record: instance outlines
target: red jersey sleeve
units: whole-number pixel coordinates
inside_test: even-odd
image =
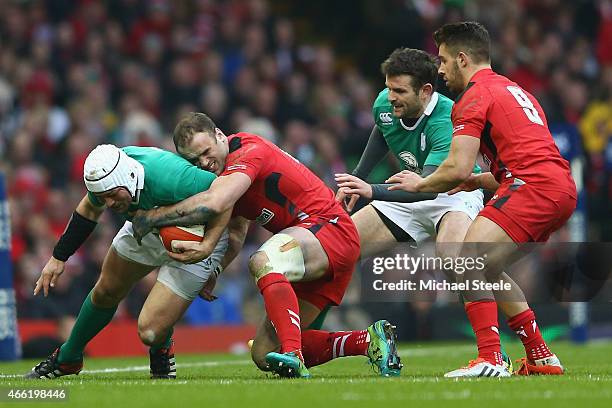
[[[264,161],[266,145],[249,144],[228,155],[225,169],[221,175],[222,176],[232,174],[238,172],[244,173],[250,177],[251,181],[254,181],[260,173],[265,163],[265,159]]]
[[[486,124],[486,119],[488,108],[488,101],[481,93],[475,92],[468,92],[454,105],[452,110],[453,136],[464,135],[480,138]]]

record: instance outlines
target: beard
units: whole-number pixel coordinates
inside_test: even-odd
[[[447,88],[452,92],[458,94],[462,92],[465,88],[464,84],[465,84],[462,72],[459,69],[458,65],[455,61],[453,64],[452,70],[447,76]]]
[[[411,119],[415,119],[420,115],[418,115],[420,110],[419,108],[409,107],[404,107],[404,111],[402,115],[401,114],[401,119],[407,119],[407,120]]]

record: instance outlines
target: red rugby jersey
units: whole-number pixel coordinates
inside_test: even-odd
[[[548,128],[545,115],[540,105],[533,96],[505,77],[494,72],[490,69],[482,69],[475,74],[462,94],[457,98],[452,110],[453,136],[460,135],[472,136],[480,139],[480,151],[497,181],[501,184],[506,179],[519,178],[527,183],[536,184],[543,189],[558,191],[571,191],[575,189],[568,162],[561,155]]]
[[[276,233],[288,227],[296,225],[309,219],[332,219],[335,214],[342,214],[342,207],[336,202],[334,192],[304,165],[272,143],[256,135],[247,133],[237,133],[228,137],[229,149],[224,171],[221,176],[239,172],[248,175],[253,182],[247,191],[234,205],[234,214],[255,221],[271,232]]]

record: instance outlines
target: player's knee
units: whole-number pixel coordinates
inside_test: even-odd
[[[95,306],[106,308],[114,307],[118,305],[124,296],[124,292],[113,287],[99,282],[94,286],[92,293],[92,301]]]
[[[272,268],[270,264],[270,261],[267,255],[264,251],[258,251],[250,256],[248,267],[249,267],[249,271],[252,277],[257,280],[264,276],[272,271]]]
[[[293,282],[299,281],[303,279],[305,272],[305,262],[302,250],[298,241],[288,234],[280,233],[275,235],[263,244],[249,259],[249,270],[255,281],[272,272],[284,275],[288,281]]]
[[[164,330],[160,328],[152,322],[148,321],[144,321],[138,320],[138,333],[139,337],[143,344],[149,346],[153,346],[158,344],[162,342],[166,337]]]

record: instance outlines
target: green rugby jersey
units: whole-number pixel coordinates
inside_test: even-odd
[[[434,91],[430,102],[421,116],[411,127],[393,115],[393,108],[388,99],[388,88],[384,88],[379,94],[374,103],[372,111],[376,125],[383,135],[389,148],[400,161],[402,168],[416,173],[421,174],[424,166],[429,165],[438,166],[445,160],[449,153],[452,136],[452,130],[451,111],[453,103],[450,99]],[[475,165],[474,172],[480,172],[479,168]]]
[[[138,197],[138,202],[130,205],[128,212],[132,213],[139,209],[148,210],[158,206],[164,206],[174,204],[198,193],[207,190],[216,177],[213,173],[200,169],[174,153],[153,147],[145,147],[129,146],[121,149],[129,156],[144,166],[144,185]],[[92,204],[101,207],[104,203],[89,191],[88,196]],[[132,216],[122,213],[130,221]]]

